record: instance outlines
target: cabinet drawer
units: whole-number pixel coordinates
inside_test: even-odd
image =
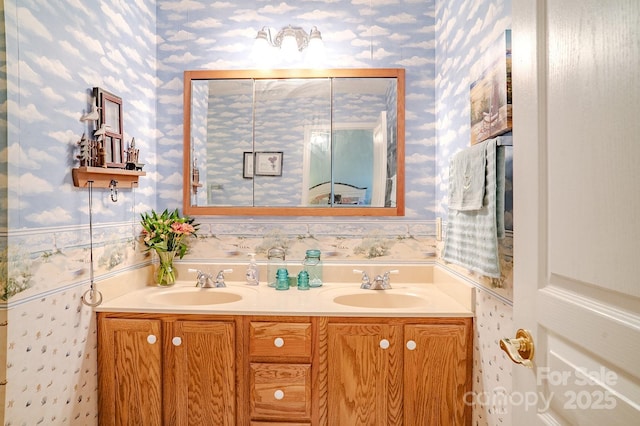
[[[280,359],[303,358],[310,361],[312,344],[312,327],[310,323],[287,323],[265,322],[250,322],[250,334],[249,353],[251,357],[279,357]]]
[[[250,366],[250,410],[252,419],[265,419],[310,420],[311,410],[311,364],[287,364],[253,363]]]

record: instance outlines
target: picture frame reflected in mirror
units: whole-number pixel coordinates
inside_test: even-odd
[[[283,156],[283,152],[272,151],[274,152],[256,152],[254,160],[254,172],[255,176],[282,176]]]

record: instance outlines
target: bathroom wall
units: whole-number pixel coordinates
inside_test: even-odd
[[[155,90],[156,53],[155,48],[156,9],[154,0],[129,1],[86,1],[4,0],[2,4],[2,58],[6,57],[6,66],[0,67],[3,118],[0,122],[0,195],[2,254],[0,265],[1,310],[7,321],[0,321],[2,350],[6,352],[6,386],[0,414],[3,424],[94,424],[97,415],[96,348],[95,320],[92,310],[79,300],[88,286],[90,270],[88,189],[72,187],[71,168],[76,166],[77,144],[83,133],[91,135],[93,123],[80,122],[80,117],[90,109],[92,87],[98,86],[123,98],[125,143],[135,137],[147,174],[136,190],[119,190],[117,203],[111,202],[109,190],[94,189],[92,205],[95,276],[101,279],[148,261],[135,241],[137,213],[155,207]]]
[[[469,95],[471,68],[479,61],[486,50],[511,24],[511,0],[436,0],[436,81],[437,117],[436,132],[437,136],[436,197],[436,216],[442,217],[445,229],[447,214],[448,165],[452,155],[470,145],[470,99]],[[510,230],[501,244],[501,265],[503,276],[502,280],[493,281],[468,274],[464,269],[450,264],[445,266],[477,284],[476,291],[473,382],[473,393],[466,401],[474,405],[473,424],[477,426],[508,425],[513,423],[506,403],[511,387],[511,362],[499,348],[498,343],[500,339],[514,335],[512,316],[512,269],[513,265],[512,252],[513,231],[511,209],[509,204],[505,217],[505,227]],[[509,178],[506,191],[511,191]]]

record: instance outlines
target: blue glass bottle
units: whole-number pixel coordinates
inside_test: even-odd
[[[277,270],[276,277],[275,289],[278,290],[288,290],[289,288],[289,280],[288,273],[287,269],[283,268],[281,268]]]
[[[299,272],[298,276],[298,280],[297,284],[298,290],[309,290],[310,286],[309,285],[309,276],[307,272],[308,271],[303,270]]]

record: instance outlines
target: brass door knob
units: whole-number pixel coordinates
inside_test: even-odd
[[[523,329],[519,329],[516,334],[516,339],[505,338],[500,340],[500,348],[507,353],[509,357],[514,363],[521,364],[529,368],[533,368],[532,360],[534,356],[534,344],[532,336],[530,332]]]

